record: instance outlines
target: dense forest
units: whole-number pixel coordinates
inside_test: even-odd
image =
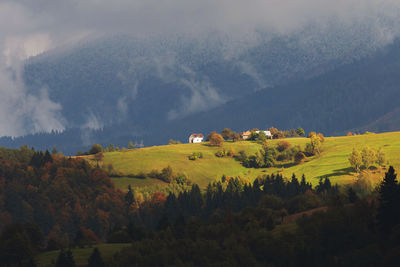
[[[90,246],[97,243],[129,243],[133,244],[103,262],[110,266],[275,266],[392,266],[399,262],[400,257],[399,226],[400,185],[397,180],[395,170],[390,166],[380,186],[363,198],[356,189],[334,185],[325,177],[314,189],[304,176],[298,179],[294,174],[290,179],[276,175],[262,175],[251,183],[247,179],[223,176],[221,180],[210,184],[202,191],[195,183],[188,191],[167,195],[157,192],[152,195],[150,201],[140,202],[131,189],[125,194],[115,188],[110,179],[101,169],[92,167],[84,160],[65,157],[22,147],[18,150],[0,149],[0,266],[35,266],[34,258],[38,253],[62,248],[56,266],[73,266],[73,258],[68,248]],[[102,260],[99,251],[94,251],[91,258],[93,262]],[[61,265],[69,261],[71,265]]]

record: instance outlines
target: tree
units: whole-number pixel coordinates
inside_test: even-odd
[[[299,151],[295,154],[294,159],[295,163],[298,164],[302,163],[306,157],[304,153],[300,151]]]
[[[223,140],[228,140],[233,138],[234,133],[231,129],[227,128],[224,128],[221,133],[223,138],[225,139]]]
[[[98,248],[94,248],[94,249],[88,261],[88,267],[104,267],[106,266],[101,256],[100,252]]]
[[[58,153],[58,151],[56,147],[54,147],[51,152],[52,155],[57,155]]]
[[[378,165],[382,167],[384,165],[386,158],[385,154],[382,149],[383,148],[379,148],[377,152],[376,153],[376,162]]]
[[[129,183],[128,190],[128,191],[125,196],[125,200],[127,207],[130,207],[131,205],[134,201],[134,197],[131,186]]]
[[[291,147],[291,143],[285,140],[281,140],[283,141],[279,141],[277,145],[277,147],[278,151],[282,152]]]
[[[394,168],[391,165],[379,187],[379,205],[377,213],[377,219],[379,224],[383,230],[388,231],[395,225],[400,223],[400,214],[398,208],[400,204],[400,188]]]
[[[300,127],[296,129],[296,131],[297,135],[302,136],[306,135],[305,134],[305,132],[303,128]]]
[[[180,144],[181,144],[181,142],[177,140],[170,139],[169,141],[169,145]]]
[[[69,250],[66,252],[63,250],[61,250],[58,256],[56,263],[56,267],[73,267],[77,266],[75,264],[71,250]]]
[[[348,160],[349,160],[351,166],[358,172],[359,172],[361,167],[363,163],[362,157],[359,151],[355,148],[353,148],[353,151],[352,151]]]
[[[316,154],[320,154],[321,150],[321,142],[320,138],[316,135],[313,135],[309,138],[311,139],[310,142],[313,154],[318,153]]]
[[[358,196],[357,195],[353,189],[352,187],[349,187],[347,192],[348,196],[348,199],[350,203],[354,203],[358,200]]]
[[[222,145],[224,141],[223,137],[219,134],[215,132],[213,132],[210,134],[209,141],[211,146],[222,146]]]
[[[94,158],[97,163],[97,167],[99,167],[99,162],[103,160],[104,158],[104,156],[102,152],[100,152],[96,154],[95,153]]]
[[[96,154],[103,151],[103,147],[99,144],[94,144],[89,151],[89,154]]]
[[[132,141],[129,141],[128,148],[130,149],[134,149],[135,147],[135,146]]]
[[[362,160],[364,165],[366,169],[369,169],[372,165],[372,164],[376,162],[376,154],[374,150],[368,147],[364,147],[361,154],[362,156]]]
[[[241,139],[241,135],[238,133],[234,133],[232,137],[232,141],[235,142],[240,140]]]
[[[110,152],[116,151],[115,150],[114,146],[115,145],[111,144],[107,147],[107,151]]]

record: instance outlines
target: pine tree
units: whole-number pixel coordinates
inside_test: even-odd
[[[73,258],[72,253],[70,250],[66,252],[65,252],[62,250],[61,250],[57,259],[56,266],[57,267],[74,267],[76,266]]]
[[[128,186],[128,191],[125,196],[125,202],[128,207],[132,206],[131,205],[134,201],[134,196],[132,190],[131,185]]]
[[[397,176],[393,167],[391,165],[379,187],[380,200],[380,204],[378,208],[377,219],[381,229],[388,231],[395,225],[400,223],[400,213],[398,209],[400,202],[400,186],[396,178]]]
[[[99,250],[97,249],[99,248],[94,248],[94,249],[88,261],[88,267],[104,267],[106,266],[102,258]]]
[[[350,203],[354,203],[358,200],[358,196],[357,195],[354,191],[352,187],[349,187],[348,192],[347,190],[348,198],[348,199]]]

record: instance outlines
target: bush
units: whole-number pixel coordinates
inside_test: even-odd
[[[304,153],[300,151],[296,153],[294,157],[294,160],[296,164],[298,164],[302,163],[305,159],[306,157]]]
[[[210,146],[222,146],[222,145],[224,141],[223,137],[219,134],[215,132],[213,132],[209,135],[208,139],[209,137]]]
[[[192,155],[188,156],[189,160],[195,160],[199,158],[203,158],[203,153],[201,152],[193,152]]]
[[[89,154],[96,154],[102,152],[103,152],[103,147],[99,144],[94,144],[89,151]]]
[[[225,157],[226,156],[226,152],[225,149],[224,149],[217,151],[215,154],[215,156],[220,157]]]
[[[279,141],[277,145],[277,150],[281,152],[286,150],[291,147],[291,145],[288,141],[284,140],[280,141]]]

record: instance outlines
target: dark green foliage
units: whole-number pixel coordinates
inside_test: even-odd
[[[94,248],[94,249],[88,261],[88,267],[104,267],[106,266],[102,258],[99,250],[97,249],[99,248]]]
[[[103,147],[99,144],[94,144],[90,149],[88,152],[88,154],[96,154],[102,152],[103,152]]]
[[[21,265],[26,264],[38,253],[42,245],[43,239],[43,235],[41,231],[37,225],[30,223],[24,224],[13,224],[6,226],[3,230],[0,235],[0,267],[2,263],[9,265],[17,264]]]
[[[305,132],[303,128],[300,127],[296,129],[296,132],[298,136],[304,136],[305,134]]]
[[[125,195],[125,203],[127,207],[130,207],[134,202],[134,196],[132,190],[131,185],[128,186],[128,191]]]
[[[349,188],[347,191],[348,196],[348,200],[350,203],[354,203],[359,199],[357,195],[353,189],[354,188],[350,187]]]
[[[66,252],[63,250],[61,250],[58,256],[56,263],[56,267],[74,267],[76,266],[73,257],[71,250],[69,250]]]
[[[227,154],[225,149],[223,149],[218,151],[215,153],[216,158],[217,157],[225,157]]]
[[[203,158],[203,153],[201,152],[193,152],[191,156],[190,154],[189,158],[188,156],[189,160],[194,160]]]
[[[394,226],[400,223],[400,214],[399,210],[400,202],[400,186],[397,180],[397,175],[395,172],[393,167],[391,166],[388,171],[385,175],[385,177],[380,185],[379,190],[379,201],[380,203],[377,216],[378,221],[380,226],[383,231],[388,231]]]

